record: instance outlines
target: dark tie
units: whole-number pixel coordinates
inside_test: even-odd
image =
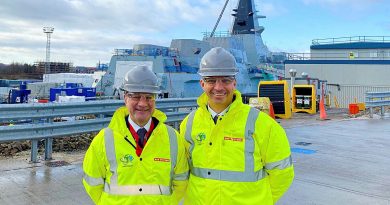
[[[148,131],[144,128],[140,128],[137,132],[139,138],[138,140],[138,144],[142,149],[144,146],[144,139],[145,135],[147,132]]]
[[[216,115],[213,119],[213,120],[216,125],[218,118],[218,116],[220,115]]]

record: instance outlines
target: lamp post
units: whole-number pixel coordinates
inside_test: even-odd
[[[290,91],[292,97],[293,88],[294,84],[295,84],[295,80],[296,74],[297,73],[296,69],[291,69],[290,68],[289,73],[291,77],[291,81],[290,84],[291,82]]]
[[[43,31],[47,36],[46,51],[46,55],[45,70],[45,74],[48,73],[50,73],[50,39],[52,32],[53,34],[54,28],[52,27],[43,27]]]

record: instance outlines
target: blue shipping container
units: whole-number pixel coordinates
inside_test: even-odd
[[[79,96],[78,93],[78,88],[50,88],[50,100],[51,102],[56,101],[56,97],[59,96]]]

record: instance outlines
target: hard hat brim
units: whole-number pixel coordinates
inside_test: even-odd
[[[202,69],[202,71],[197,73],[203,77],[216,76],[234,76],[238,73],[237,68],[233,68],[235,67],[231,68],[212,68]]]
[[[147,93],[158,94],[160,93],[159,88],[158,86],[142,85],[127,84],[120,87],[120,90],[129,92],[142,93]]]

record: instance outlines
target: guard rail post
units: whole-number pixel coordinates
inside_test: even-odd
[[[31,142],[31,162],[35,163],[37,162],[38,146],[38,139],[32,139]]]
[[[45,138],[45,160],[51,160],[52,158],[52,150],[53,138]]]
[[[52,150],[53,138],[47,137],[49,138],[45,138],[45,160],[52,160]],[[48,123],[53,123],[53,119],[51,117],[49,120],[48,118]]]
[[[385,114],[385,106],[381,106],[381,117],[384,118]]]
[[[31,157],[30,162],[34,163],[38,162],[37,160],[38,152],[38,148],[39,140],[37,139],[32,139],[31,142]],[[38,123],[38,120],[37,119],[33,119],[32,122],[34,123]]]
[[[369,114],[370,118],[373,118],[373,107],[369,107]]]

